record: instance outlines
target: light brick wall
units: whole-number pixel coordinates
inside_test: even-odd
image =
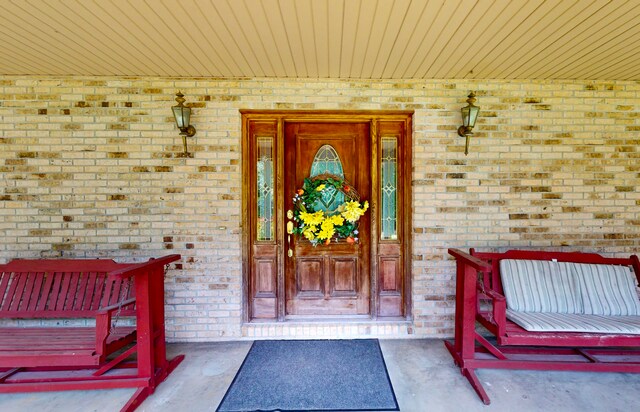
[[[4,77],[0,78],[0,229],[0,261],[31,257],[112,257],[125,262],[172,253],[183,254],[183,263],[167,274],[168,339],[199,341],[241,337],[241,190],[240,147],[241,129],[239,109],[414,109],[414,201],[413,268],[414,334],[431,337],[452,335],[453,293],[453,265],[445,253],[448,247],[489,249],[534,248],[593,251],[615,256],[640,253],[640,82],[545,81],[383,81],[267,79],[196,79],[100,77]],[[182,90],[193,109],[192,122],[199,132],[188,142],[192,156],[186,158],[170,111],[176,91]],[[468,90],[476,90],[481,113],[468,157],[463,155],[464,140],[455,134]]]

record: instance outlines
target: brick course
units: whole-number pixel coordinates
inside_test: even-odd
[[[413,234],[413,327],[353,327],[354,333],[408,330],[415,336],[451,336],[454,294],[453,264],[445,252],[448,247],[491,249],[525,248],[593,251],[612,256],[640,253],[640,83],[619,81],[494,81],[490,80],[398,81],[279,79],[196,79],[109,77],[34,77],[4,76],[0,83],[0,229],[0,260],[40,257],[112,257],[126,262],[171,253],[183,254],[183,262],[169,272],[166,284],[168,338],[173,341],[201,341],[250,336],[294,336],[299,328],[287,330],[278,325],[250,329],[241,325],[241,226],[240,109],[414,109]],[[198,132],[189,142],[190,155],[185,157],[170,109],[177,91],[181,89],[193,110],[192,121]],[[464,140],[456,134],[468,90],[476,91],[481,112],[468,156],[463,156]],[[336,325],[312,329],[332,331]]]

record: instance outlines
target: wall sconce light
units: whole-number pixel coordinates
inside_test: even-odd
[[[472,130],[475,125],[480,108],[480,107],[473,105],[476,100],[474,92],[470,92],[466,101],[469,104],[461,109],[463,125],[458,128],[458,132],[459,136],[466,138],[465,149],[465,155],[469,154],[468,153],[470,137],[473,135]]]
[[[181,131],[180,135],[182,136],[184,149],[184,153],[187,154],[187,142],[186,138],[194,136],[196,132],[195,126],[190,125],[191,108],[183,105],[185,101],[184,96],[181,92],[177,92],[175,100],[179,103],[175,106],[172,106],[172,110],[174,115],[177,127]]]

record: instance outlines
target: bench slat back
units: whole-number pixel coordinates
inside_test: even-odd
[[[130,279],[109,278],[106,272],[128,266],[116,263],[111,260],[57,260],[53,261],[29,260],[21,261],[13,261],[5,265],[0,265],[0,318],[18,318],[74,316],[80,317],[93,316],[98,309],[115,304],[134,295],[134,289]]]

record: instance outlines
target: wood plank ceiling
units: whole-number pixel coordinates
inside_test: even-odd
[[[0,54],[0,74],[37,75],[112,75],[135,76],[407,79],[483,78],[492,79],[573,79],[640,80],[640,0],[223,0],[0,0]]]

